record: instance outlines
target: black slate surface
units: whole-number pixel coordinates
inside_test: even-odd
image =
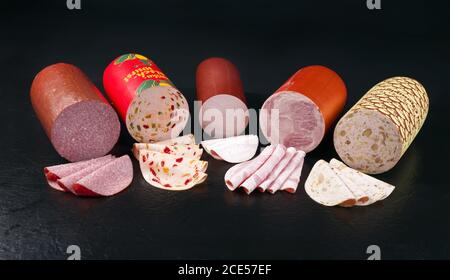
[[[409,1],[382,1],[382,11],[368,11],[364,1],[320,1],[309,3],[305,1],[245,2],[230,1],[186,3],[175,1],[145,3],[133,1],[83,1],[82,11],[67,11],[64,1],[8,1],[1,10],[0,27],[2,37],[0,45],[0,129],[0,259],[66,259],[66,247],[73,244],[80,246],[83,259],[343,259],[366,259],[366,247],[373,244],[380,246],[383,259],[420,259],[450,258],[450,245],[448,239],[450,233],[448,168],[449,118],[448,68],[450,64],[449,23],[445,2]],[[248,196],[242,192],[228,192],[223,183],[223,174],[232,165],[204,156],[209,162],[208,181],[187,192],[166,192],[145,184],[135,161],[135,176],[131,187],[119,195],[102,199],[83,199],[55,191],[46,186],[41,169],[45,166],[64,162],[53,150],[31,108],[28,93],[34,75],[43,67],[61,61],[72,63],[82,68],[100,89],[103,69],[117,55],[135,51],[151,57],[183,92],[192,104],[195,92],[195,68],[201,60],[210,56],[224,56],[236,63],[241,72],[251,107],[257,107],[300,66],[323,64],[337,71],[347,84],[349,97],[346,111],[374,84],[390,76],[405,75],[419,79],[428,90],[431,103],[428,118],[421,132],[395,168],[377,177],[398,187],[387,200],[369,207],[348,209],[323,207],[310,200],[303,189],[303,182],[315,161],[322,158],[329,160],[335,155],[330,132],[319,147],[307,156],[300,185],[296,194],[278,193],[274,195],[256,193]],[[124,130],[114,153],[121,154],[129,151],[132,141]]]

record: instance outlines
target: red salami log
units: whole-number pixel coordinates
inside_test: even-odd
[[[120,125],[118,117],[113,109],[95,86],[80,69],[70,64],[58,63],[47,67],[37,74],[32,83],[30,94],[32,105],[45,131],[57,152],[63,157],[70,161],[78,161],[103,156],[111,150],[117,141],[120,133]]]
[[[325,133],[336,119],[342,110],[345,104],[347,95],[346,87],[344,83],[337,73],[323,66],[309,66],[301,69],[290,78],[271,96],[263,104],[260,116],[260,127],[265,137],[272,143],[281,143],[288,147],[292,146],[297,149],[309,152],[316,148],[323,138]]]
[[[197,99],[203,103],[199,112],[199,122],[204,131],[210,135],[217,138],[236,136],[242,133],[245,129],[248,123],[248,110],[246,104],[246,99],[238,70],[229,60],[214,57],[207,59],[200,63],[197,68],[196,77]]]
[[[185,97],[178,91],[167,77],[156,65],[153,61],[139,54],[126,54],[117,58],[107,66],[104,72],[103,79],[104,88],[113,105],[126,125],[129,132],[133,138],[139,142],[152,142],[165,140],[177,137],[185,127],[189,116],[189,108]]]

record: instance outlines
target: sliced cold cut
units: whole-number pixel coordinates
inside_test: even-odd
[[[72,190],[74,194],[81,196],[112,196],[126,189],[131,183],[133,179],[133,169],[131,160],[128,155],[124,155],[124,156],[117,158],[89,174],[81,179],[76,183],[72,185]]]
[[[290,193],[295,193],[297,189],[298,185],[300,181],[301,174],[303,166],[304,160],[302,160],[301,164],[298,164],[297,166],[292,172],[283,184],[282,183],[281,190],[286,191]]]
[[[135,143],[133,146],[133,154],[137,160],[139,157],[139,150],[150,150],[162,153],[173,155],[177,157],[188,157],[198,159],[200,159],[203,151],[199,146],[194,144],[162,144],[156,143],[152,144],[148,143]]]
[[[141,150],[139,159],[141,171],[145,180],[152,186],[166,190],[177,191],[186,190],[191,188],[198,184],[202,183],[207,177],[206,171],[207,167],[207,162],[196,159],[181,157],[177,158],[172,155],[157,152],[149,150]]]
[[[259,191],[263,192],[267,190],[267,189],[276,179],[282,172],[294,156],[296,153],[296,149],[292,147],[289,147],[286,151],[285,155],[283,157],[279,162],[277,165],[269,175],[257,188]]]
[[[369,205],[377,201],[382,200],[389,196],[393,191],[395,187],[382,181],[358,171],[348,167],[343,163],[333,158],[330,162],[330,166],[346,185],[355,196],[357,199],[361,192],[368,198],[363,200],[359,199],[357,200],[356,205],[361,206]]]
[[[248,195],[252,192],[265,180],[274,169],[284,156],[286,152],[286,148],[283,144],[278,144],[273,152],[267,160],[249,177],[240,185],[245,191]]]
[[[57,182],[60,187],[73,193],[75,193],[73,189],[73,185],[86,176],[90,174],[101,167],[107,164],[115,159],[114,157],[104,157],[94,161],[93,161],[86,167],[76,172],[57,180]]]
[[[238,187],[261,166],[271,155],[275,149],[276,145],[270,145],[264,149],[257,157],[251,160],[235,165],[228,170],[225,175],[225,183],[228,188],[233,191]]]
[[[195,138],[193,134],[189,134],[166,140],[155,142],[157,144],[166,144],[177,145],[192,144],[196,144]]]
[[[338,205],[348,207],[355,205],[356,201],[355,197],[342,180],[336,175],[327,162],[319,159],[313,167],[305,183],[305,191],[313,200],[320,204],[327,206],[334,206]]]
[[[80,161],[80,162],[62,164],[53,166],[45,167],[44,170],[44,174],[46,177],[48,184],[53,188],[60,191],[66,191],[68,190],[60,186],[57,182],[58,179],[68,176],[81,170],[100,161],[101,162],[106,159],[112,158],[111,154],[106,156],[89,160]]]
[[[199,112],[199,123],[206,133],[216,138],[228,137],[240,135],[245,129],[248,123],[249,116],[242,84],[238,70],[234,64],[223,58],[213,57],[202,61],[197,68],[196,77],[197,99],[202,102]]]
[[[337,73],[323,66],[309,66],[303,68],[298,71],[290,78],[271,96],[266,100],[262,107],[260,115],[260,127],[264,135],[272,144],[281,143],[288,147],[292,146],[299,150],[309,152],[316,148],[323,138],[326,132],[342,110],[345,104],[347,95],[346,87],[344,83]]]
[[[303,165],[305,154],[305,152],[301,151],[296,151],[296,153],[294,156],[290,161],[286,167],[277,177],[266,190],[270,193],[273,194],[282,188],[284,184],[294,171],[294,170]]]
[[[223,160],[232,163],[238,163],[246,161],[251,159],[255,154],[257,150],[259,142],[257,135],[240,135],[242,136],[229,137],[229,138],[206,140],[201,142],[201,144],[207,153],[211,155],[214,159]]]
[[[60,156],[72,162],[95,158],[102,156],[109,152],[117,142],[120,132],[120,124],[116,113],[96,87],[80,69],[70,64],[59,63],[47,67],[40,71],[33,80],[30,92],[31,102],[34,110],[53,146]]]
[[[189,114],[189,110],[187,102],[184,96],[176,89],[172,83],[153,61],[139,54],[125,54],[112,61],[105,70],[103,77],[103,82],[105,90],[121,118],[126,124],[128,130],[132,137],[138,141],[147,143],[164,140],[177,137],[186,125]]]
[[[365,173],[376,174],[389,170],[395,166],[409,146],[421,128],[427,115],[429,103],[428,97],[425,89],[420,83],[413,79],[405,77],[394,77],[383,81],[371,88],[338,122],[334,131],[334,146],[341,159],[349,166]]]

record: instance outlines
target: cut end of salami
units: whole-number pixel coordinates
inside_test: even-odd
[[[128,108],[126,119],[126,125],[131,136],[139,142],[147,143],[165,140],[177,137],[182,131],[186,125],[189,117],[189,108],[185,98],[176,88],[169,86],[156,86],[143,90],[140,94],[135,97]]]
[[[306,152],[310,152],[318,146],[325,134],[325,125],[323,117],[317,105],[310,99],[300,93],[288,91],[285,91],[274,94],[266,100],[262,107],[260,115],[260,124],[261,130],[266,138],[273,144],[280,143],[288,147],[292,147]]]
[[[401,136],[396,126],[389,117],[375,110],[370,110],[362,108],[345,115],[338,123],[334,132],[334,142],[335,148],[341,159],[351,167],[369,174],[375,174],[384,172],[394,167],[401,157],[402,153],[402,145]]]
[[[199,113],[199,122],[204,131],[209,135],[215,138],[219,138],[237,136],[244,132],[248,124],[249,118],[248,108],[242,100],[232,95],[226,94],[218,94],[206,100],[200,108]]]
[[[51,131],[51,142],[60,155],[70,161],[79,161],[103,156],[111,150],[117,141],[120,133],[120,124],[117,116],[112,107],[100,101],[92,100],[87,101],[81,101],[65,108],[58,116],[54,122]]]

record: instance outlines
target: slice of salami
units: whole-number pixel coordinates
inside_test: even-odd
[[[66,189],[60,186],[57,182],[58,179],[68,176],[81,170],[99,161],[101,161],[114,157],[111,155],[106,155],[106,156],[94,159],[82,161],[74,163],[69,163],[52,166],[46,167],[44,169],[44,174],[50,187],[63,192],[67,191]]]
[[[128,108],[126,120],[126,125],[131,136],[139,142],[149,143],[157,141],[166,140],[177,137],[182,131],[186,125],[189,117],[189,110],[187,102],[184,96],[175,88],[167,86],[157,86],[143,90],[140,94],[135,97]]]
[[[201,144],[205,150],[209,154],[214,158],[219,160],[223,160],[232,163],[240,163],[251,159],[255,154],[257,150],[259,142],[257,135],[242,135],[240,136],[232,137],[220,139],[215,139],[202,141]]]
[[[150,150],[162,153],[170,154],[179,157],[187,157],[196,159],[200,159],[204,149],[199,148],[199,145],[191,144],[159,144],[159,142],[154,144],[146,143],[135,143],[133,146],[133,154],[138,161],[139,159],[139,150]]]
[[[272,184],[285,168],[287,165],[291,160],[296,153],[296,149],[292,147],[289,147],[286,151],[285,155],[284,156],[270,174],[257,188],[258,190],[262,192],[266,191],[268,187]]]
[[[319,159],[313,167],[305,183],[305,190],[309,197],[318,203],[327,206],[334,206],[338,205],[348,207],[355,205],[356,199],[344,183],[331,168],[327,162]]]
[[[166,190],[177,191],[187,190],[206,180],[207,174],[205,173],[207,168],[207,162],[186,157],[176,157],[172,155],[157,152],[149,150],[141,150],[140,153],[139,161],[142,174],[145,180],[152,186]]]
[[[224,178],[226,186],[232,191],[233,191],[239,186],[261,166],[271,155],[275,149],[276,145],[270,145],[263,150],[257,157],[249,161],[237,164],[230,168],[226,173]]]
[[[74,184],[72,186],[73,193],[79,196],[112,196],[126,189],[131,183],[133,179],[133,169],[131,160],[128,155],[124,155],[124,156],[117,158],[84,177]]]
[[[301,151],[296,151],[296,153],[286,167],[272,183],[267,189],[269,193],[273,194],[282,188],[282,187],[287,180],[298,166],[302,166],[303,164],[304,159],[305,155],[305,152]]]
[[[58,63],[45,68],[37,74],[32,83],[30,96],[33,108],[47,135],[58,154],[70,161],[74,162],[103,156],[111,150],[119,138],[120,130],[119,118],[113,109],[95,86],[80,69],[70,64]]]
[[[92,162],[86,167],[76,172],[57,180],[57,182],[60,187],[73,193],[75,193],[73,189],[73,185],[86,176],[103,166],[107,164],[115,159],[114,157],[104,157]]]
[[[363,206],[372,204],[377,201],[382,200],[389,196],[393,191],[395,187],[382,181],[346,166],[345,164],[335,159],[330,160],[330,165],[332,168],[352,192],[357,199],[359,197],[355,194],[361,195],[358,193],[364,193],[367,198],[362,200],[357,200],[356,205],[359,206]]]
[[[242,183],[240,187],[244,188],[245,192],[249,194],[255,190],[259,184],[263,182],[269,175],[274,169],[284,156],[286,152],[286,147],[281,144],[277,144],[274,151],[268,159],[249,177]]]

